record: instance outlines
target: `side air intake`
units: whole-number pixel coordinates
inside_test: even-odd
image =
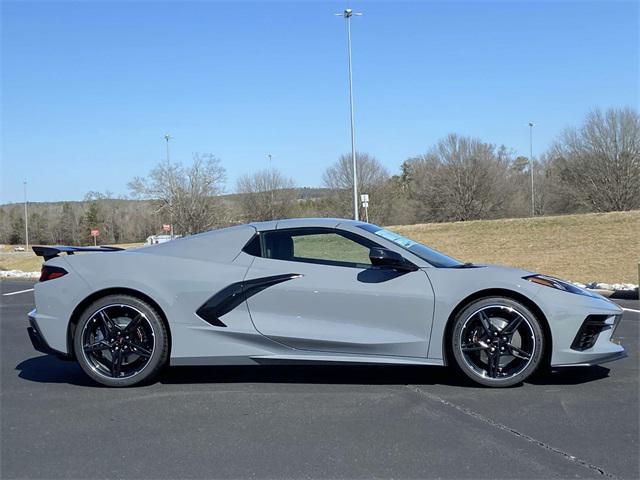
[[[234,309],[244,301],[254,295],[271,286],[303,276],[301,274],[294,273],[278,275],[247,280],[234,283],[226,287],[215,294],[204,303],[195,313],[205,321],[214,326],[223,327],[227,326],[220,318]]]

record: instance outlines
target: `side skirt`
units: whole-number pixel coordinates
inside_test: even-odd
[[[194,365],[278,365],[290,364],[294,365],[315,364],[350,364],[373,365],[417,365],[444,366],[444,361],[440,359],[431,359],[416,357],[391,357],[364,355],[299,354],[287,355],[264,355],[240,357],[236,356],[230,357],[184,357],[171,359],[171,365],[179,366]]]

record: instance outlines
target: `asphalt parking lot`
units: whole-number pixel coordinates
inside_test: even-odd
[[[98,387],[90,381],[76,364],[34,352],[26,334],[26,312],[33,307],[33,292],[4,295],[32,287],[28,282],[0,281],[1,386],[1,478],[374,478],[639,478],[639,373],[640,314],[627,310],[617,333],[630,354],[626,359],[599,367],[562,369],[515,388],[497,390],[477,388],[451,376],[447,369],[430,367],[193,367],[170,368],[156,385],[118,390]],[[638,301],[618,301],[623,307],[639,310]]]

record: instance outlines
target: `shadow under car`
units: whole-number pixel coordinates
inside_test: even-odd
[[[165,384],[229,383],[341,384],[402,385],[442,385],[479,387],[449,367],[383,365],[308,365],[207,366],[183,366],[166,368],[158,382]],[[25,380],[42,383],[64,383],[82,386],[98,386],[82,370],[76,362],[61,360],[51,355],[43,355],[20,362],[15,368],[19,371],[19,377]],[[590,367],[565,367],[537,373],[526,382],[537,385],[575,385],[599,380],[608,377],[610,369],[600,366]]]

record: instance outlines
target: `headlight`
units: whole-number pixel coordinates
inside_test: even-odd
[[[567,292],[575,294],[593,297],[598,297],[598,296],[582,288],[576,286],[568,282],[552,277],[544,275],[531,275],[531,276],[522,277],[531,282]]]

